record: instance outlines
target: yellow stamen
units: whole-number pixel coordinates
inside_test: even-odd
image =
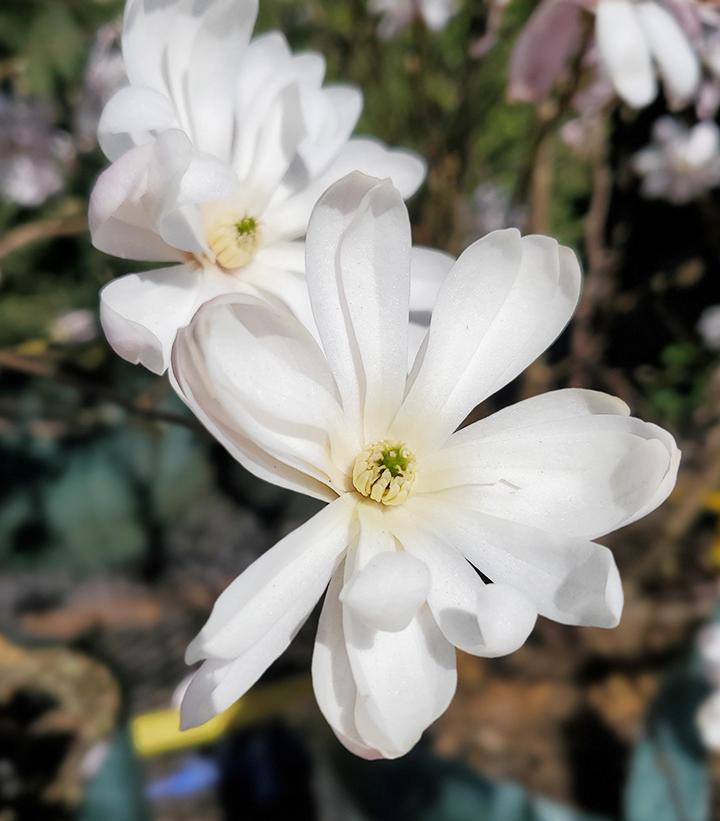
[[[415,457],[403,443],[385,440],[367,446],[357,457],[353,469],[353,485],[364,496],[384,505],[398,505],[404,503],[410,495],[415,479]]]
[[[260,223],[256,218],[246,215],[242,216],[232,212],[229,212],[213,223],[207,234],[208,243],[215,254],[217,263],[224,268],[231,270],[244,267],[252,261],[258,249],[260,241]]]

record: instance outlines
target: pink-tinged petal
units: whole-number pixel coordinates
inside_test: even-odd
[[[583,17],[586,13],[578,2],[571,0],[544,0],[534,12],[518,38],[513,51],[510,64],[508,94],[510,99],[532,103],[540,103],[548,97],[556,84],[570,68],[570,63],[580,50],[583,38]]]

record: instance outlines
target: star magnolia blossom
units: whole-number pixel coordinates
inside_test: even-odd
[[[121,43],[129,83],[108,102],[99,124],[99,140],[112,164],[99,178],[90,202],[90,224],[93,242],[98,249],[124,258],[168,263],[172,265],[116,279],[101,294],[101,320],[108,340],[119,355],[159,373],[165,370],[176,331],[188,322],[202,302],[224,293],[242,289],[280,300],[301,315],[309,316],[304,278],[304,236],[312,206],[329,184],[355,169],[392,178],[405,197],[413,194],[424,178],[424,163],[410,152],[390,151],[375,140],[350,138],[363,105],[359,90],[343,86],[323,87],[324,61],[317,53],[292,54],[283,36],[275,31],[250,41],[258,0],[166,0],[128,0]]]
[[[546,98],[556,83],[570,68],[573,61],[579,54],[585,41],[584,15],[589,11],[595,11],[594,41],[597,49],[589,48],[584,62],[591,67],[597,58],[618,95],[632,108],[644,108],[656,98],[658,90],[656,74],[660,76],[670,104],[675,107],[685,106],[698,93],[701,76],[700,62],[691,37],[684,26],[683,6],[691,6],[691,0],[675,0],[666,4],[644,0],[543,0],[518,39],[511,59],[509,90],[510,98],[538,103]]]
[[[648,198],[662,198],[676,204],[688,203],[720,184],[720,130],[714,122],[701,122],[690,128],[671,117],[662,117],[653,126],[653,143],[633,156],[634,169],[642,178],[642,194]]]
[[[445,28],[452,17],[458,12],[460,4],[458,0],[369,0],[368,7],[371,14],[382,15],[378,30],[380,37],[386,39],[393,37],[410,24],[419,16],[431,30],[439,31]]]
[[[698,636],[697,647],[706,680],[713,691],[701,704],[696,717],[696,724],[702,741],[706,748],[714,752],[720,752],[720,624],[711,624],[704,627]]]
[[[407,366],[410,223],[401,196],[390,184],[354,173],[332,186],[315,207],[307,235],[307,283],[321,344],[286,310],[248,295],[224,296],[204,306],[176,341],[171,372],[176,389],[212,433],[246,467],[260,477],[328,502],[324,509],[257,560],[220,596],[205,627],[187,649],[188,663],[204,660],[181,705],[184,727],[202,723],[240,697],[288,645],[329,584],[319,624],[312,666],[314,688],[321,710],[343,744],[359,756],[392,758],[405,754],[448,705],[456,687],[455,647],[483,657],[514,652],[529,635],[538,613],[564,623],[612,627],[618,623],[624,596],[611,551],[591,540],[649,513],[667,497],[675,482],[680,455],[670,434],[630,416],[621,400],[592,391],[564,390],[526,400],[455,432],[472,408],[511,381],[553,341],[567,323],[579,297],[580,269],[572,252],[548,238],[501,230],[472,245],[453,265],[440,289],[427,337],[408,376]],[[495,583],[486,585],[472,565]]]

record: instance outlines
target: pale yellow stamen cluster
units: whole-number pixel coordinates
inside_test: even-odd
[[[353,470],[353,485],[362,495],[385,505],[399,505],[406,501],[410,495],[415,481],[415,457],[402,443],[384,440],[366,447],[356,458]]]
[[[208,244],[214,253],[218,264],[227,269],[235,269],[244,267],[252,261],[258,249],[260,240],[260,223],[255,217],[229,212],[212,224],[207,235]]]

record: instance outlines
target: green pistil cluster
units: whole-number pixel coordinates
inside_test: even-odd
[[[235,225],[236,230],[239,237],[253,236],[257,232],[258,226],[258,222],[254,217],[246,216],[239,221]]]

